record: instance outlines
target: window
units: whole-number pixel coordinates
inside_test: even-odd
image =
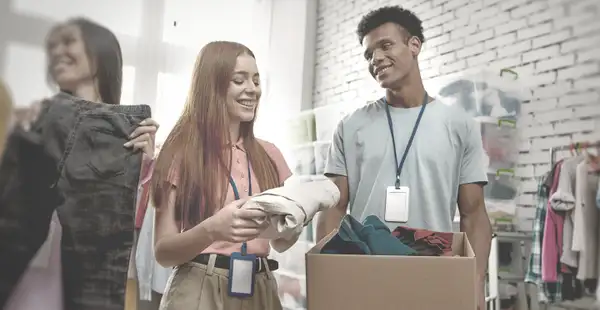
[[[153,114],[155,116],[155,120],[161,124],[161,127],[157,134],[156,139],[157,144],[164,142],[173,127],[181,115],[186,99],[189,87],[189,77],[182,75],[178,75],[170,73],[158,73],[157,100],[156,108]]]
[[[168,47],[164,54],[164,65],[158,78],[159,84],[156,108],[154,114],[161,125],[157,138],[159,142],[164,140],[180,115],[189,89],[190,79],[196,57],[202,47],[209,42],[216,40],[236,41],[248,46],[255,54],[261,75],[263,92],[262,108],[265,104],[268,73],[268,54],[270,34],[270,28],[271,0],[223,0],[219,1],[203,0],[169,0],[169,5],[165,7],[162,42]],[[261,116],[268,112],[264,109],[259,109],[259,117],[257,123],[261,133],[269,133],[268,129],[264,122],[271,118]],[[227,14],[223,15],[224,10]]]
[[[16,43],[9,43],[7,47],[6,58],[1,60],[5,65],[5,70],[2,75],[12,92],[16,105],[21,106],[25,106],[30,105],[33,101],[40,100],[51,95],[52,92],[46,78],[46,62],[44,49],[42,47],[32,46]]]
[[[121,105],[134,105],[135,85],[135,77],[136,71],[135,67],[131,66],[123,66],[123,80],[121,100]]]
[[[143,0],[129,0],[125,1],[115,0],[105,0],[101,1],[87,0],[54,0],[50,1],[28,0],[12,0],[12,8],[13,14],[49,19],[55,21],[60,21],[79,16],[87,17],[99,23],[117,33],[137,37],[140,35],[142,22],[143,6]]]

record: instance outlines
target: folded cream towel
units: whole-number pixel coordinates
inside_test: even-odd
[[[260,238],[269,239],[273,249],[280,253],[290,248],[298,239],[305,225],[309,223],[317,212],[326,210],[336,205],[339,201],[340,197],[340,193],[336,185],[328,179],[302,183],[288,183],[281,187],[268,190],[249,199],[241,208],[260,210],[268,214],[266,217],[256,221],[260,223],[268,220],[269,226],[260,236]]]

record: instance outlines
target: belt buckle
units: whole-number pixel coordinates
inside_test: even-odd
[[[263,265],[263,259],[259,257],[258,260],[257,269],[258,267],[257,272],[261,272],[263,268],[262,263]]]

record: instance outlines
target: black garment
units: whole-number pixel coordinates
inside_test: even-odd
[[[0,215],[7,214],[15,225],[2,229],[0,240],[4,240],[4,233],[13,233],[12,243],[0,243],[0,265],[1,283],[0,306],[4,303],[33,256],[46,238],[52,212],[56,209],[63,229],[62,242],[63,277],[66,310],[124,309],[125,289],[130,253],[133,244],[135,203],[143,155],[123,147],[130,133],[151,114],[149,106],[121,106],[91,103],[65,94],[59,94],[43,104],[45,108],[31,132],[16,132],[8,149],[10,160],[4,160],[0,168]],[[16,185],[5,187],[13,181],[5,181],[4,170],[12,171],[11,177],[17,177]],[[16,242],[20,239],[27,240],[21,248]],[[4,258],[4,253],[11,253],[9,258]],[[5,272],[12,275],[5,280]]]
[[[579,299],[583,297],[583,287],[581,282],[576,277],[577,272],[577,268],[569,266],[567,266],[569,273],[562,273],[562,277],[563,279],[561,288],[562,292],[562,299],[566,301],[567,300],[575,300]]]
[[[46,239],[53,211],[56,206],[60,205],[62,200],[57,191],[50,188],[57,175],[51,158],[44,153],[42,145],[30,140],[34,135],[26,135],[18,128],[9,138],[6,145],[6,150],[0,165],[0,309],[4,308],[13,290],[39,248],[43,245]]]

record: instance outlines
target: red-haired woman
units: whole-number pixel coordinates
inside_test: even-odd
[[[268,189],[280,186],[292,174],[280,151],[271,143],[255,138],[253,128],[261,91],[259,75],[254,54],[242,44],[231,42],[211,42],[202,49],[197,59],[187,102],[182,115],[162,147],[153,174],[151,191],[157,208],[155,228],[155,252],[157,261],[164,266],[176,266],[162,301],[161,310],[196,309],[258,309],[262,310],[281,309],[276,282],[271,272],[277,268],[277,263],[266,258],[270,251],[269,240],[257,238],[264,228],[256,224],[253,219],[266,216],[262,211],[239,209],[247,197]],[[256,257],[250,270],[236,269],[233,258],[237,255],[247,258]],[[245,282],[252,292],[240,293],[237,283]]]

